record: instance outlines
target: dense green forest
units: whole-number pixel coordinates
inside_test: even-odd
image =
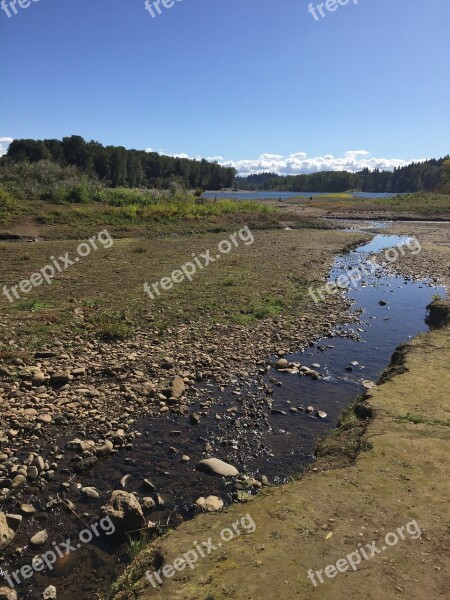
[[[255,190],[303,192],[343,192],[349,190],[358,190],[377,193],[386,192],[398,193],[437,190],[445,184],[445,164],[450,158],[434,159],[397,168],[393,172],[365,169],[356,173],[345,171],[325,171],[309,174],[281,176],[274,173],[265,173],[236,178],[236,169],[223,167],[219,163],[166,156],[153,152],[128,150],[123,147],[106,146],[94,141],[86,142],[81,136],[69,136],[61,140],[52,139],[40,140],[22,139],[14,140],[10,145],[7,153],[0,161],[4,165],[18,165],[22,163],[35,163],[50,161],[62,167],[74,167],[86,175],[112,187],[167,189],[175,183],[191,189],[218,190],[235,186],[240,189]]]
[[[155,152],[128,150],[123,147],[106,146],[94,141],[87,142],[80,136],[65,137],[62,141],[54,139],[39,140],[23,139],[14,140],[10,145],[7,154],[1,160],[8,163],[54,161],[62,166],[75,166],[87,175],[94,176],[104,183],[113,187],[136,187],[166,189],[175,181],[191,189],[198,188],[216,190],[228,187],[232,187],[236,173],[235,168],[225,168],[214,162],[202,161],[160,155]]]
[[[434,159],[419,163],[412,163],[404,167],[396,168],[393,172],[365,169],[356,173],[352,173],[345,171],[325,171],[304,175],[280,176],[274,173],[265,173],[243,177],[237,177],[235,183],[239,189],[256,190],[302,192],[342,192],[353,189],[375,193],[390,192],[394,193],[413,192],[438,189],[445,183],[444,164],[450,157],[448,156],[438,160]]]

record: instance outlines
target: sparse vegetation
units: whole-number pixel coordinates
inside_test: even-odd
[[[440,420],[426,419],[424,416],[408,413],[406,415],[398,417],[398,420],[404,422],[410,422],[414,424],[426,424],[436,426],[450,426],[450,421]]]
[[[147,547],[151,541],[149,535],[144,532],[140,532],[139,536],[127,535],[127,552],[131,559],[133,559],[137,557],[139,553]]]
[[[126,315],[123,311],[109,311],[111,312],[106,312],[94,319],[94,327],[96,336],[103,341],[108,342],[114,342],[127,339],[133,334],[133,328],[130,322],[127,320]]]

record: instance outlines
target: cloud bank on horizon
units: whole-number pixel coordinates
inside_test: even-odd
[[[413,162],[421,162],[427,160],[426,158],[413,159],[409,160],[380,158],[372,157],[370,152],[366,150],[352,150],[345,152],[344,157],[336,157],[330,154],[322,156],[309,158],[306,152],[293,153],[287,156],[276,154],[265,153],[255,159],[227,160],[220,156],[207,157],[206,160],[216,161],[223,166],[236,168],[240,176],[244,176],[267,172],[275,173],[281,175],[290,175],[309,174],[321,171],[341,171],[358,172],[367,167],[371,171],[375,169],[392,171],[397,167],[405,166]],[[195,158],[199,160],[203,157],[191,157],[183,152],[179,154],[170,154],[170,156],[181,158]],[[157,150],[158,154],[169,154],[161,150]],[[146,152],[156,152],[150,148],[147,148]]]
[[[336,157],[330,154],[311,158],[304,152],[298,152],[285,156],[278,154],[265,153],[254,159],[227,160],[221,156],[214,156],[206,157],[206,160],[218,162],[222,166],[236,168],[240,176],[269,172],[281,175],[289,175],[308,174],[321,171],[343,171],[356,172],[366,168],[370,170],[378,169],[391,171],[395,168],[405,166],[413,162],[420,162],[426,160],[426,158],[413,159],[409,160],[380,158],[372,157],[370,152],[366,150],[351,150],[344,153],[344,157]],[[155,150],[151,148],[146,148],[145,152],[155,152],[159,154],[182,158],[188,158],[200,160],[204,157],[198,156],[194,157],[184,153],[173,154],[159,150]],[[12,137],[5,136],[0,138],[0,157],[7,153],[8,146],[13,141]]]

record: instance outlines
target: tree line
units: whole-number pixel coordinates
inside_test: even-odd
[[[444,164],[450,157],[439,159],[434,159],[397,168],[393,172],[376,169],[372,171],[366,168],[356,173],[345,171],[325,171],[309,174],[282,176],[275,173],[264,173],[252,175],[245,177],[237,177],[235,183],[239,189],[256,190],[300,192],[344,192],[350,190],[356,190],[375,193],[399,193],[436,190],[445,184],[446,178]]]
[[[213,190],[235,187],[246,190],[286,191],[293,192],[344,192],[348,190],[360,190],[364,192],[381,193],[385,192],[398,193],[434,190],[446,185],[445,164],[450,157],[415,163],[389,171],[363,169],[356,173],[345,171],[322,171],[310,174],[282,176],[271,172],[236,178],[236,169],[222,166],[215,162],[171,157],[152,152],[129,150],[121,146],[106,146],[94,141],[87,142],[80,136],[72,135],[61,140],[53,139],[38,140],[26,139],[14,140],[10,145],[7,153],[0,161],[4,163],[36,162],[50,160],[62,166],[75,166],[84,173],[97,179],[110,187],[148,188],[167,189],[174,181],[192,189],[198,188]]]
[[[36,162],[44,160],[54,161],[62,166],[75,166],[85,173],[113,187],[134,187],[167,189],[174,181],[192,189],[197,188],[213,190],[232,187],[236,174],[236,169],[223,167],[219,163],[166,156],[153,152],[130,150],[120,146],[106,146],[94,141],[87,142],[80,136],[72,135],[61,140],[53,139],[38,140],[26,139],[17,139],[10,144],[7,154],[0,160],[15,162]]]

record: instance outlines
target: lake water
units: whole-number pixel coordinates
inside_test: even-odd
[[[216,192],[212,191],[207,191],[202,195],[206,198],[223,198],[239,200],[254,200],[277,199],[281,198],[286,199],[297,197],[302,197],[307,198],[326,195],[326,192],[289,192],[267,191],[240,191],[236,192],[224,191],[220,191]],[[378,193],[352,192],[351,195],[356,198],[388,198],[396,196],[398,194],[388,193]]]

